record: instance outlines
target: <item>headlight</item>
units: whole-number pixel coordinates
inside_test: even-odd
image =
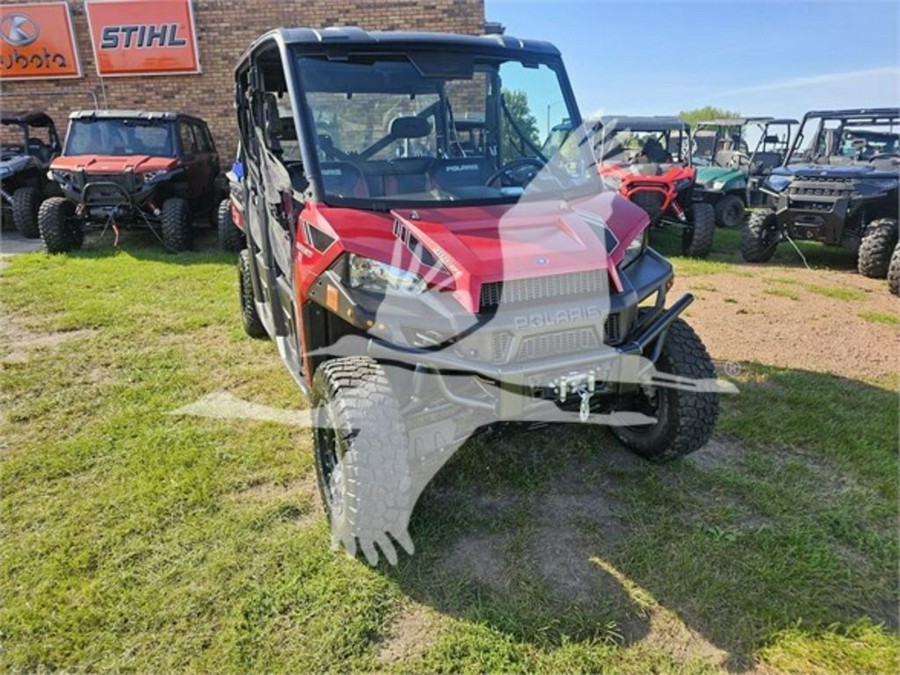
[[[613,191],[618,191],[620,188],[622,183],[622,179],[618,177],[612,176],[602,176],[602,181],[607,188]]]
[[[51,170],[46,174],[49,179],[59,183],[67,183],[71,182],[72,178],[72,173],[68,171],[56,170]]]
[[[778,193],[782,192],[791,183],[791,178],[787,176],[777,175],[771,175],[764,181],[764,187],[769,189],[770,191]]]
[[[0,165],[0,176],[4,176],[8,175],[12,173],[12,169],[8,166],[4,165]]]
[[[712,189],[715,190],[723,190],[726,184],[726,181],[717,180],[712,182]]]
[[[354,254],[349,255],[349,281],[351,288],[364,290],[379,293],[399,292],[404,293],[420,293],[426,291],[427,285],[422,276],[394,266]]]
[[[170,172],[163,170],[159,171],[152,171],[142,174],[144,183],[150,183],[164,176]]]
[[[642,254],[648,243],[649,228],[644,230],[641,234],[633,239],[626,249],[623,259],[618,266],[623,269],[632,263]]]

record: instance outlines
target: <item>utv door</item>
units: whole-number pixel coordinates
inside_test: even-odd
[[[182,153],[182,162],[185,168],[185,173],[187,188],[186,196],[190,201],[192,208],[196,211],[203,194],[204,186],[204,172],[203,161],[198,149],[191,124],[185,120],[178,120],[178,130]]]
[[[198,186],[202,200],[207,209],[215,204],[217,206],[217,198],[215,180],[219,170],[218,156],[212,144],[208,129],[202,124],[198,122],[191,123],[197,150],[197,162],[196,167],[198,175]]]
[[[281,81],[281,62],[275,49],[253,55],[248,72],[239,75],[237,95],[242,147],[245,152],[245,221],[250,237],[253,269],[255,274],[257,309],[270,335],[274,336],[282,358],[296,378],[301,379],[301,364],[293,287],[293,260],[292,256],[299,205],[294,201],[290,176],[280,157],[280,148],[274,133],[278,111],[275,91],[267,91],[266,82]]]

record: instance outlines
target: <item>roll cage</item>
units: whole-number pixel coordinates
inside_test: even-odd
[[[332,28],[321,30],[280,28],[261,36],[244,54],[235,70],[235,99],[241,136],[248,159],[266,167],[269,185],[293,190],[309,201],[382,211],[398,205],[386,201],[354,197],[334,198],[325,190],[315,120],[303,92],[297,57],[319,57],[333,63],[364,57],[407,57],[423,76],[439,77],[465,72],[476,59],[518,60],[529,66],[547,66],[556,74],[573,129],[581,125],[578,108],[558,50],[548,43],[520,40],[506,36],[451,36],[433,33],[389,33],[367,32],[354,28]],[[446,157],[472,157],[471,143],[465,151],[459,135],[477,125],[483,142],[474,151],[498,168],[503,165],[498,128],[504,118],[517,133],[520,152],[546,164],[542,148],[516,127],[502,96],[489,97],[485,120],[464,120],[459,127],[445,91],[438,91],[439,100],[431,107],[418,113],[419,118],[434,115],[436,126],[437,152]],[[295,137],[299,147],[299,160],[285,161],[279,146],[286,135]],[[383,137],[353,156],[356,160],[376,154],[395,139]],[[454,205],[468,205],[466,199],[459,199]],[[501,203],[509,200],[502,196],[495,201]]]
[[[783,166],[799,162],[816,162],[824,157],[835,156],[836,143],[833,138],[841,138],[848,121],[857,124],[877,126],[886,125],[892,130],[897,129],[900,133],[900,108],[862,108],[821,111],[810,111],[805,114],[799,125],[799,129],[790,148],[790,152],[786,153]],[[818,120],[812,134],[813,146],[801,154],[801,148],[807,139],[806,131],[809,123],[814,120]],[[830,121],[838,122],[837,126],[826,129],[826,123]]]

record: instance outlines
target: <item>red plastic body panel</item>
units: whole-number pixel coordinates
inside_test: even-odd
[[[178,159],[167,157],[156,157],[144,155],[117,156],[113,155],[68,155],[58,157],[51,163],[51,169],[67,171],[85,171],[89,173],[107,174],[122,173],[128,170],[132,170],[138,174],[153,171],[170,170],[178,167],[180,163]]]

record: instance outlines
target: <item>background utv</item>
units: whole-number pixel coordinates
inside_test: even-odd
[[[61,145],[53,120],[44,112],[28,112],[12,113],[8,112],[0,115],[2,142],[0,146],[0,196],[4,210],[8,210],[17,229],[27,238],[39,237],[38,216],[39,208],[44,198],[58,193],[55,184],[47,178],[47,169],[51,161],[60,153]]]
[[[219,160],[209,129],[202,119],[179,113],[132,111],[80,111],[71,114],[64,152],[50,165],[50,172],[64,196],[48,199],[41,207],[39,217],[40,232],[48,252],[55,253],[80,248],[87,230],[126,227],[149,228],[171,252],[186,250],[192,246],[194,216],[200,214],[214,220],[221,190],[218,184]]]
[[[667,461],[700,448],[713,432],[719,395],[696,384],[714,377],[713,365],[700,339],[678,315],[693,301],[687,294],[666,307],[673,276],[671,265],[647,245],[648,214],[602,185],[559,52],[549,44],[500,36],[481,37],[419,33],[371,33],[348,29],[278,29],[255,41],[236,69],[236,101],[244,163],[240,200],[247,246],[239,256],[241,310],[248,335],[273,337],[286,367],[310,398],[314,414],[315,467],[335,540],[376,560],[375,544],[394,562],[393,540],[411,550],[406,525],[419,493],[451,453],[477,429],[496,421],[629,420],[612,428],[625,445],[652,461]],[[573,131],[561,135],[555,148],[551,136],[566,126]],[[677,386],[659,385],[651,371]]]
[[[865,276],[884,279],[887,274],[891,256],[898,239],[898,212],[900,208],[900,108],[884,109],[860,109],[810,112],[805,115],[801,127],[783,166],[775,169],[765,182],[763,189],[771,201],[768,208],[754,212],[742,232],[741,254],[749,262],[765,262],[771,259],[779,242],[786,238],[813,240],[858,251],[858,271]]]

